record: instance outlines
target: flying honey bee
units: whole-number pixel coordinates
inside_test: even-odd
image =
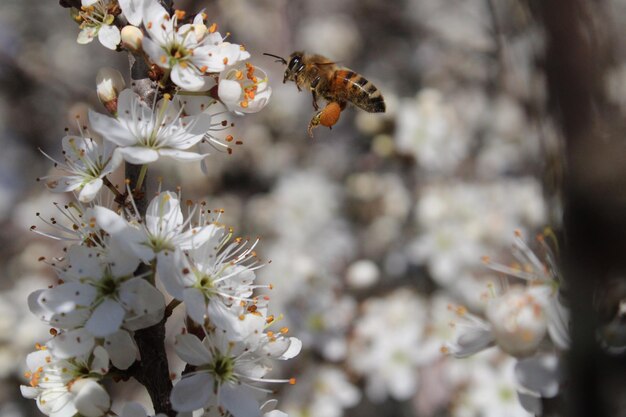
[[[361,109],[373,113],[385,112],[386,108],[382,94],[372,83],[359,74],[347,68],[339,67],[336,63],[321,55],[315,54],[306,54],[298,50],[289,56],[289,61],[279,56],[267,53],[263,54],[275,58],[280,62],[287,66],[284,75],[283,83],[293,80],[300,92],[304,89],[311,91],[313,107],[316,111],[309,124],[308,129],[309,136],[313,137],[313,129],[321,124],[330,128],[339,120],[340,114],[349,102]],[[323,110],[319,109],[318,101],[320,97],[329,102]]]

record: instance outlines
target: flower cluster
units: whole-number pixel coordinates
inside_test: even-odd
[[[165,156],[178,161],[200,161],[208,154],[192,149],[202,142],[229,148],[214,136],[230,124],[216,117],[227,112],[238,114],[257,112],[265,106],[271,93],[265,73],[246,61],[251,55],[240,45],[229,43],[216,30],[216,25],[205,26],[206,15],[202,12],[189,21],[181,10],[170,14],[158,0],[83,0],[81,10],[74,9],[74,19],[80,23],[79,43],[89,42],[96,36],[108,49],[127,49],[147,65],[159,70],[148,95],[126,88],[123,77],[114,69],[102,69],[97,76],[97,93],[109,115],[89,110],[89,127],[79,127],[80,134],[63,137],[63,161],[53,160],[57,172],[40,178],[53,192],[73,192],[79,201],[57,206],[62,217],[43,220],[53,231],[33,229],[37,233],[67,243],[63,256],[47,261],[58,279],[54,285],[32,292],[27,299],[31,312],[51,328],[52,338],[27,357],[29,385],[21,386],[24,397],[36,399],[41,412],[54,417],[84,416],[97,417],[117,412],[103,382],[107,379],[150,378],[139,362],[159,354],[168,374],[164,340],[150,352],[142,350],[139,335],[158,328],[164,332],[164,324],[178,305],[185,306],[186,331],[176,337],[175,351],[187,367],[167,395],[165,412],[192,412],[197,410],[240,417],[286,415],[274,409],[275,401],[260,402],[261,397],[270,392],[264,384],[295,383],[295,379],[265,378],[276,360],[288,360],[299,354],[301,344],[268,310],[269,296],[262,292],[273,287],[255,283],[257,269],[266,264],[258,259],[255,249],[259,241],[234,237],[233,229],[220,222],[221,211],[210,211],[204,203],[182,202],[180,193],[159,190],[148,204],[143,187],[150,164]],[[135,184],[128,180],[122,190],[111,179],[123,162],[139,174]],[[143,405],[129,402],[119,415],[146,415]],[[102,190],[104,185],[115,197]]]
[[[482,260],[488,267],[505,275],[499,286],[490,283],[484,319],[471,313],[463,306],[449,306],[458,318],[453,323],[456,333],[455,340],[444,345],[441,350],[458,358],[468,357],[496,345],[504,352],[518,359],[515,365],[515,375],[518,386],[517,392],[521,405],[533,414],[541,414],[541,398],[552,398],[558,394],[562,375],[559,363],[560,353],[569,348],[569,326],[568,311],[564,304],[559,290],[563,284],[555,253],[546,240],[553,237],[551,233],[538,235],[537,239],[542,253],[541,258],[531,250],[517,230],[513,244],[513,253],[516,260],[511,266],[495,263],[486,257]]]

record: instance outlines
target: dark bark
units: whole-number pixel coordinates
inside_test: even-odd
[[[565,211],[564,215],[566,296],[569,301],[572,321],[572,345],[569,353],[566,397],[567,409],[561,411],[561,415],[573,416],[609,416],[624,415],[619,403],[625,385],[626,367],[623,358],[609,356],[602,349],[596,337],[600,324],[594,302],[594,294],[616,277],[626,277],[626,145],[622,123],[603,98],[604,72],[612,57],[610,19],[604,15],[606,4],[584,0],[543,0],[538,5],[547,36],[546,71],[552,113],[560,125],[566,143],[564,187]],[[606,300],[595,300],[602,304]]]

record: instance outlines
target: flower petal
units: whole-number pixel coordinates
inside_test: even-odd
[[[105,299],[92,313],[92,314],[88,321],[86,322],[85,327],[90,333],[97,337],[102,337],[110,335],[119,330],[125,315],[125,312],[121,305],[116,301],[111,299]]]
[[[80,190],[78,198],[80,202],[87,203],[93,200],[96,196],[100,190],[103,184],[103,179],[97,178],[84,184],[81,190]]]
[[[188,288],[183,291],[183,299],[186,309],[187,314],[192,320],[201,325],[204,323],[204,319],[207,311],[206,307],[206,303],[204,295],[198,289],[194,288]]]
[[[150,163],[158,160],[159,156],[159,152],[157,150],[149,148],[142,146],[126,146],[118,150],[120,154],[124,159],[126,161],[132,164],[141,165]]]
[[[204,80],[204,76],[198,72],[191,65],[182,65],[178,64],[173,66],[170,76],[173,82],[184,90],[189,91],[202,91],[206,84]]]
[[[110,357],[112,364],[117,368],[121,370],[126,370],[139,358],[139,352],[134,340],[128,332],[124,330],[120,330],[106,337],[104,345]]]
[[[130,330],[137,330],[151,326],[157,323],[162,319],[165,308],[165,300],[162,293],[158,289],[142,278],[134,278],[125,282],[120,286],[119,295],[119,300],[129,312],[124,322],[124,327]]]
[[[110,397],[104,388],[94,380],[90,379],[82,379],[75,382],[72,386],[71,391],[74,392],[78,392],[74,400],[74,404],[78,412],[84,416],[89,417],[100,417],[108,411],[110,406]]]
[[[144,7],[144,0],[118,0],[120,6],[124,15],[129,23],[135,26],[139,26],[142,21],[142,15]]]
[[[184,378],[174,385],[171,395],[171,400],[172,408],[179,412],[191,412],[203,408],[214,397],[212,393],[214,382],[213,377],[206,373],[200,373]]]
[[[236,385],[228,383],[230,384],[225,384],[220,388],[219,399],[222,404],[229,410],[234,417],[259,417],[261,414],[259,403],[255,398],[254,393],[251,389],[241,385]]]
[[[91,351],[95,343],[95,340],[92,334],[82,327],[78,329],[70,330],[59,334],[49,342],[51,347],[54,351],[55,356],[65,359],[84,355]]]
[[[116,26],[112,25],[101,25],[98,34],[98,38],[101,44],[111,50],[117,50],[117,45],[121,42],[121,37],[120,30]]]
[[[204,158],[209,155],[208,153],[202,154],[197,153],[193,152],[184,151],[173,149],[162,149],[158,151],[160,155],[165,157],[169,157],[182,162],[198,161]]]
[[[187,333],[185,334],[180,334],[176,336],[176,342],[174,346],[176,353],[181,359],[187,363],[196,366],[206,365],[212,361],[212,356],[197,336]]]
[[[135,144],[137,141],[130,133],[117,119],[89,110],[88,115],[90,124],[93,130],[102,136],[104,139],[112,142],[119,146],[129,146]],[[125,91],[131,91],[129,90],[124,90],[118,98],[118,106],[123,102],[121,99]],[[117,108],[120,115],[122,114],[120,107]]]

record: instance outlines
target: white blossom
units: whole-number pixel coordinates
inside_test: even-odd
[[[46,181],[46,185],[52,192],[63,192],[76,191],[80,202],[90,202],[96,197],[103,184],[103,178],[117,169],[122,161],[121,156],[109,142],[101,146],[89,137],[65,136],[62,141],[64,161],[59,162],[49,157],[55,163],[55,167],[59,169],[64,175],[51,175],[38,178]]]
[[[193,212],[184,220],[180,201],[177,195],[166,190],[153,198],[147,208],[144,221],[137,214],[133,214],[130,221],[106,207],[98,206],[94,208],[94,216],[99,226],[108,233],[116,244],[133,254],[147,264],[156,259],[157,274],[161,277],[165,277],[177,266],[175,252],[179,250],[187,250],[197,248],[210,240],[214,233],[214,226],[203,220],[204,213],[196,207],[200,221],[198,225],[193,224]],[[163,283],[168,283],[167,278]]]
[[[172,407],[179,412],[186,412],[218,406],[222,406],[236,417],[252,417],[261,415],[260,405],[256,397],[266,391],[258,385],[265,383],[296,383],[292,379],[280,380],[263,378],[271,369],[271,359],[284,360],[292,358],[299,353],[301,345],[298,339],[285,337],[280,333],[276,334],[272,332],[262,333],[262,324],[246,341],[232,342],[220,331],[209,333],[202,342],[196,335],[182,334],[177,336],[175,347],[177,354],[187,363],[196,367],[196,372],[184,375],[174,386],[171,397]]]
[[[351,369],[366,377],[366,393],[369,399],[376,402],[381,402],[389,396],[398,400],[406,400],[416,392],[418,384],[417,368],[420,360],[418,347],[421,342],[426,314],[424,301],[411,291],[406,289],[399,289],[384,298],[370,298],[364,303],[362,316],[356,322],[347,359]]]
[[[149,36],[144,38],[142,42],[143,49],[155,64],[167,70],[173,82],[184,90],[191,91],[206,91],[214,85],[214,80],[208,73],[219,73],[227,66],[249,58],[250,54],[239,45],[225,42],[219,32],[215,32],[215,26],[207,28],[204,22],[205,16],[201,13],[195,16],[193,23],[178,26],[178,12],[172,16],[155,0],[148,0],[145,4],[143,14],[143,20],[146,31]]]
[[[255,113],[263,109],[268,102],[271,95],[271,89],[268,84],[268,78],[265,72],[261,69],[247,62],[234,65],[228,67],[220,73],[217,93],[220,99],[226,106],[230,110],[238,114],[249,113]]]
[[[26,374],[30,381],[29,386],[21,385],[21,394],[27,398],[36,399],[39,409],[45,414],[52,417],[70,417],[78,413],[90,417],[98,417],[104,415],[108,411],[110,404],[109,395],[98,382],[109,370],[109,360],[107,352],[101,347],[96,347],[93,351],[81,356],[62,359],[55,356],[54,350],[41,345],[38,350],[28,355],[27,362],[29,370]]]
[[[198,161],[206,156],[187,150],[200,141],[205,133],[211,128],[211,116],[205,113],[195,116],[181,117],[181,110],[176,101],[172,101],[167,97],[159,101],[157,105],[150,107],[145,103],[130,88],[121,92],[118,98],[117,118],[106,116],[89,110],[89,118],[92,128],[105,139],[119,146],[118,150],[126,161],[135,164],[147,164],[155,161],[161,156],[169,157],[182,161]]]

